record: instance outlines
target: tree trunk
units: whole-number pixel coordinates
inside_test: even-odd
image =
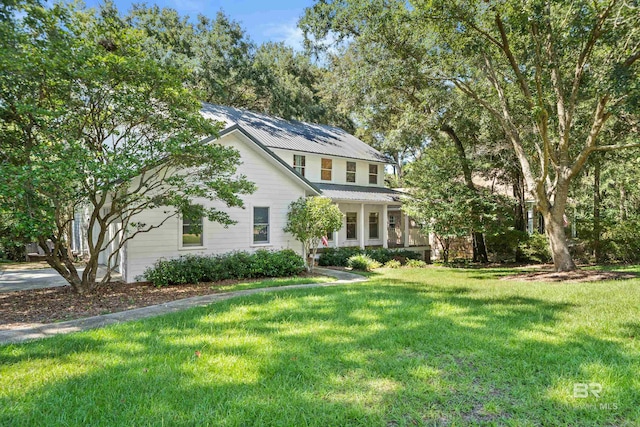
[[[593,214],[593,244],[595,259],[597,263],[602,263],[601,236],[601,225],[600,210],[601,204],[600,181],[600,176],[601,166],[599,157],[595,155],[594,162],[594,176],[593,197],[594,201]]]
[[[70,285],[73,291],[80,294],[86,293],[89,289],[80,277],[77,270],[73,264],[73,260],[68,258],[69,251],[64,246],[58,250],[49,248],[46,239],[41,238],[38,243],[44,252],[47,263],[63,277]]]
[[[89,292],[95,289],[97,285],[96,280],[98,269],[98,257],[99,253],[91,254],[88,260],[87,260],[85,269],[82,276],[83,285]]]
[[[518,169],[515,174],[513,184],[513,194],[517,201],[518,202],[515,208],[515,213],[514,228],[519,231],[526,232],[527,230],[526,202],[525,195],[525,187],[524,180],[522,176],[522,172]]]
[[[462,143],[454,129],[450,125],[443,124],[441,127],[441,131],[448,135],[455,145],[461,165],[466,186],[477,195],[478,191],[472,180],[472,174],[471,167],[465,153],[464,145]],[[473,249],[473,261],[475,262],[488,263],[488,258],[485,242],[484,235],[482,232],[472,231]],[[481,216],[481,213],[477,212],[473,212],[480,220]]]
[[[569,251],[567,240],[564,227],[563,212],[557,213],[549,211],[543,214],[545,222],[545,229],[549,242],[555,270],[559,272],[566,271],[572,271],[576,269],[576,266]]]
[[[484,234],[479,232],[473,232],[472,238],[473,246],[473,262],[488,263],[488,259],[485,242]]]
[[[623,183],[620,183],[619,189],[620,189],[619,209],[620,213],[620,221],[626,221],[628,216],[627,214],[626,203],[627,199],[626,190]]]

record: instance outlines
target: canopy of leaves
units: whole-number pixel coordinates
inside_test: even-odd
[[[417,220],[425,225],[425,230],[433,232],[441,239],[471,236],[472,231],[494,233],[497,227],[505,226],[497,221],[507,216],[511,203],[508,199],[492,193],[485,189],[473,190],[466,185],[457,164],[454,149],[449,146],[437,146],[431,145],[425,148],[420,159],[412,163],[406,178],[410,196],[403,201],[403,210]]]
[[[290,204],[287,216],[287,223],[284,230],[294,235],[296,239],[302,242],[313,241],[319,242],[322,237],[341,229],[343,215],[337,206],[328,197],[313,196],[315,197],[300,198]]]
[[[185,65],[190,70],[185,76],[186,83],[200,94],[201,100],[217,104],[249,109],[289,119],[332,124],[351,129],[351,124],[347,116],[338,114],[328,100],[323,97],[320,91],[320,83],[326,71],[313,63],[308,55],[296,51],[282,43],[266,43],[258,46],[251,40],[241,25],[219,11],[213,20],[200,14],[194,24],[185,16],[181,16],[173,9],[135,5],[125,19],[134,28],[141,29],[148,36],[145,45],[149,53],[165,63]]]
[[[13,217],[12,234],[26,240],[53,241],[52,261],[69,247],[67,232],[75,211],[81,206],[90,206],[89,243],[92,260],[114,240],[106,241],[106,228],[115,223],[126,233],[119,243],[161,225],[136,223],[135,216],[145,209],[168,206],[166,219],[205,200],[219,200],[228,206],[242,206],[240,195],[253,191],[253,185],[235,172],[239,157],[237,150],[203,142],[203,138],[216,134],[217,127],[199,114],[200,104],[194,92],[182,84],[184,70],[176,64],[162,64],[145,50],[146,34],[123,23],[114,8],[103,8],[98,13],[65,5],[45,7],[35,3],[27,3],[13,9],[9,19],[0,24],[2,35],[0,90],[0,151],[2,155],[0,173],[0,209]],[[210,207],[200,211],[211,220],[227,225],[234,222],[225,211]]]

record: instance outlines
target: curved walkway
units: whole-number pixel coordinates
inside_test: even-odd
[[[347,272],[322,268],[315,268],[316,273],[336,278],[335,282],[292,285],[277,287],[260,288],[199,296],[177,300],[163,304],[150,306],[119,312],[56,323],[39,325],[30,327],[20,327],[0,331],[0,345],[50,337],[52,336],[102,327],[107,325],[141,319],[179,311],[194,307],[198,307],[237,297],[261,293],[311,288],[326,287],[350,283],[367,281],[366,277]]]

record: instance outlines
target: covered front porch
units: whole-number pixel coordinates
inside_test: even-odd
[[[409,248],[419,250],[429,250],[429,239],[421,233],[421,228],[419,224],[401,211],[400,193],[392,189],[376,187],[364,187],[326,184],[321,186],[323,194],[331,198],[338,206],[344,216],[343,226],[337,231],[328,236],[328,246],[336,248],[341,247],[359,247],[363,249],[369,247],[398,248]]]

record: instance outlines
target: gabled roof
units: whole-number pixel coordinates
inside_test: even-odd
[[[289,165],[250,134],[236,124],[225,129],[219,133],[218,138],[234,132],[238,132],[253,143],[263,155],[281,167],[295,180],[300,181],[300,183],[313,193],[321,194],[321,190],[315,185],[302,176]],[[203,142],[207,142],[215,139],[218,137],[210,137]]]
[[[375,162],[389,163],[389,159],[379,152],[354,136],[337,127],[286,120],[245,110],[203,103],[201,113],[204,117],[225,123],[225,129],[237,125],[256,140],[266,147],[311,153],[328,155]]]
[[[389,188],[333,184],[319,183],[315,186],[322,191],[322,195],[329,197],[333,200],[342,201],[375,202],[399,203],[402,193]]]

